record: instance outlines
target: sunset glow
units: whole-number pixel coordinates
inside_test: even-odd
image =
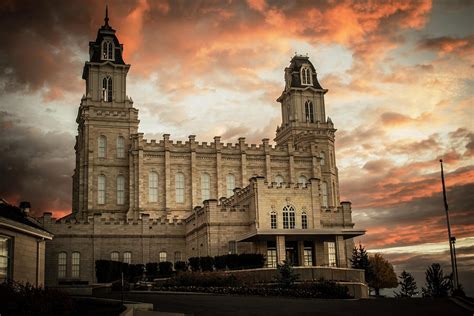
[[[236,143],[239,137],[246,137],[246,143],[260,143],[263,138],[273,139],[277,125],[281,123],[280,105],[275,101],[284,87],[284,70],[295,53],[308,55],[316,68],[320,84],[330,91],[325,95],[326,113],[336,126],[336,155],[339,172],[341,199],[352,201],[354,228],[366,229],[368,233],[359,240],[372,252],[380,252],[395,264],[396,270],[417,270],[419,282],[428,263],[441,262],[446,272],[450,271],[445,215],[442,201],[439,159],[444,159],[452,228],[458,242],[460,280],[469,293],[474,295],[474,98],[474,37],[472,24],[473,2],[465,1],[326,1],[157,1],[138,0],[134,1],[108,1],[110,21],[124,47],[124,61],[131,65],[127,85],[128,93],[139,110],[140,127],[146,139],[159,139],[168,132],[173,140],[186,140],[189,134],[207,143],[220,134],[224,143]],[[103,22],[104,2],[95,0],[50,3],[42,0],[33,2],[12,0],[0,3],[0,153],[0,196],[13,204],[23,200],[31,201],[34,214],[50,211],[58,218],[70,212],[77,110],[85,88],[81,75],[84,62],[88,59],[88,42],[95,39],[97,29]]]

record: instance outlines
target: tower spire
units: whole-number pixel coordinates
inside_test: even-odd
[[[104,26],[109,26],[108,21],[109,21],[108,14],[108,5],[106,5],[106,8],[104,22],[105,22]]]

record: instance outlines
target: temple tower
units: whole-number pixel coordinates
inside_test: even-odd
[[[133,103],[126,93],[126,79],[130,66],[123,61],[123,46],[119,41],[114,30],[109,24],[107,8],[104,23],[98,31],[96,40],[89,43],[89,50],[90,60],[85,63],[82,77],[86,83],[86,94],[82,97],[77,117],[78,133],[75,146],[76,156],[76,165],[73,177],[73,214],[85,216],[105,212],[125,214],[129,209],[128,195],[129,189],[129,155],[130,135],[138,132],[138,110],[133,107]]]

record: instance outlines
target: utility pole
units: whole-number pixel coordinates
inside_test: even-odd
[[[451,262],[453,279],[453,286],[454,290],[458,290],[458,281],[457,268],[455,254],[454,249],[455,237],[451,237],[451,230],[449,218],[449,213],[447,200],[445,183],[443,165],[443,161],[444,160],[440,159],[441,171],[441,176],[443,192],[443,196],[446,215],[447,224],[448,232],[448,237],[450,249]]]

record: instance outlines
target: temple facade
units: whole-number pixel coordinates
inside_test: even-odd
[[[308,57],[295,55],[285,70],[285,87],[277,100],[281,105],[282,124],[277,127],[273,145],[267,138],[259,144],[248,144],[242,136],[236,143],[223,144],[219,135],[210,142],[196,142],[194,134],[186,141],[173,141],[167,133],[159,140],[147,140],[139,130],[139,111],[126,91],[126,79],[130,66],[122,58],[123,47],[106,17],[104,25],[99,29],[96,40],[89,43],[90,60],[85,62],[83,77],[86,87],[77,115],[78,133],[75,146],[76,162],[73,178],[73,200],[72,213],[61,219],[53,218],[46,212],[40,220],[44,228],[56,236],[46,246],[46,284],[53,285],[62,280],[81,280],[95,282],[95,260],[107,259],[136,263],[185,260],[190,257],[236,253],[260,253],[265,254],[268,268],[287,260],[294,265],[348,267],[354,237],[364,234],[364,230],[355,230],[351,215],[351,202],[340,202],[338,174],[335,152],[335,127],[326,114],[324,97],[327,91],[318,82],[316,70]]]

